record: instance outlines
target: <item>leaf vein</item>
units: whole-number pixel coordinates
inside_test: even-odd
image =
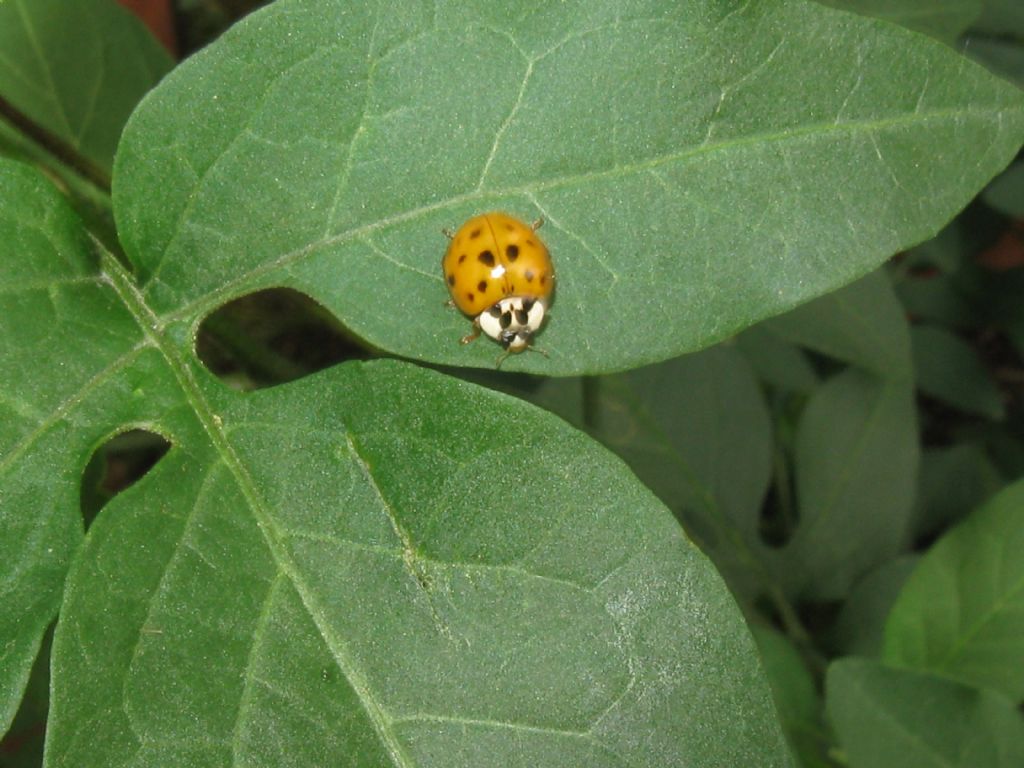
[[[371,690],[364,673],[342,639],[338,636],[326,618],[324,609],[313,590],[306,582],[299,567],[283,542],[283,533],[229,439],[222,422],[208,402],[192,370],[160,328],[156,317],[145,301],[145,297],[122,266],[109,254],[103,253],[103,266],[118,294],[146,336],[165,358],[178,381],[184,395],[210,439],[215,450],[232,476],[256,522],[274,560],[294,586],[306,610],[316,626],[339,668],[356,693],[392,763],[400,768],[411,768],[412,762],[393,732],[390,721],[383,707]]]
[[[916,115],[907,113],[892,118],[845,122],[838,125],[831,122],[750,135],[688,147],[682,150],[639,160],[633,163],[594,171],[578,172],[486,191],[474,190],[383,217],[373,222],[352,228],[329,238],[312,242],[267,261],[159,317],[163,324],[202,313],[228,299],[252,289],[261,277],[305,257],[319,249],[344,243],[383,229],[417,219],[440,210],[457,207],[467,202],[517,195],[535,194],[568,186],[594,183],[675,163],[692,162],[709,155],[727,150],[758,145],[916,126],[931,120],[968,116],[989,119],[990,113],[958,109],[942,109]]]

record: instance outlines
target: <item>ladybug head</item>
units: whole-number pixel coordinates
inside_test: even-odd
[[[535,333],[539,330],[544,320],[546,311],[546,302],[542,299],[515,296],[502,299],[480,315],[478,321],[482,331],[510,352],[521,352],[529,346]]]

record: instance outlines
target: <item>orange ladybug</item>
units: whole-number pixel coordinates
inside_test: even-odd
[[[468,219],[452,237],[442,262],[444,276],[454,305],[473,320],[474,331],[462,339],[461,343],[470,343],[482,331],[501,345],[508,353],[524,351],[543,324],[554,286],[555,276],[548,249],[536,234],[542,220],[531,226],[504,213],[490,212]]]

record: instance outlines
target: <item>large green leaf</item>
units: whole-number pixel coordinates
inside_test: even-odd
[[[650,492],[609,452],[557,419],[520,401],[401,362],[352,363],[290,385],[248,394],[231,391],[207,373],[192,354],[192,337],[161,325],[128,274],[106,253],[99,256],[60,194],[29,167],[5,162],[0,165],[0,316],[3,320],[0,494],[0,573],[5,609],[0,616],[4,713],[16,699],[43,629],[53,615],[71,554],[82,540],[78,501],[82,469],[94,448],[113,432],[140,425],[166,436],[173,446],[151,474],[113,500],[95,520],[68,573],[53,654],[52,710],[47,730],[47,766],[187,765],[610,766],[788,765],[788,757],[752,640],[721,578]]]
[[[560,280],[549,325],[538,343],[550,356],[519,355],[506,366],[556,374],[617,370],[691,351],[861,276],[896,251],[932,235],[1017,152],[1024,134],[1024,99],[1019,91],[939,43],[890,25],[795,0],[755,3],[649,0],[625,9],[619,1],[405,3],[284,0],[247,19],[170,75],[132,117],[115,163],[115,201],[124,247],[138,268],[144,294],[159,321],[189,324],[235,295],[280,284],[310,293],[374,346],[421,360],[491,367],[496,350],[493,344],[457,345],[468,321],[444,306],[446,293],[438,265],[445,243],[439,232],[484,209],[505,209],[527,220],[542,216]]]
[[[141,373],[152,361],[152,351],[136,346],[143,336],[129,314],[110,292],[101,290],[89,239],[59,193],[26,166],[3,161],[0,177],[0,450],[0,585],[6,610],[0,611],[0,725],[5,729],[14,711],[44,628],[53,618],[67,564],[81,537],[78,478],[95,445],[120,425],[146,422],[156,416],[162,403],[133,395],[115,376],[130,362]],[[101,418],[109,424],[104,429],[72,439],[77,420]]]
[[[54,137],[60,140],[104,174],[108,176],[122,128],[141,97],[171,68],[171,58],[134,16],[112,0],[8,0],[0,3],[0,96]]]
[[[934,545],[918,565],[899,597],[886,625],[885,658],[899,664],[953,676],[975,685],[992,687],[1019,702],[1024,698],[1024,611],[1024,481],[1017,481],[992,499]]]
[[[828,672],[826,688],[827,709],[844,751],[844,764],[852,768],[1017,768],[1024,763],[1024,721],[1009,701],[994,693],[975,689],[933,676],[890,668],[865,660],[847,659],[832,664]]]

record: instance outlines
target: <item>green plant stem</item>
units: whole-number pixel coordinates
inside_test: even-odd
[[[776,443],[773,452],[772,461],[776,503],[781,524],[787,538],[792,534],[796,527],[797,523],[791,477],[785,449]]]

